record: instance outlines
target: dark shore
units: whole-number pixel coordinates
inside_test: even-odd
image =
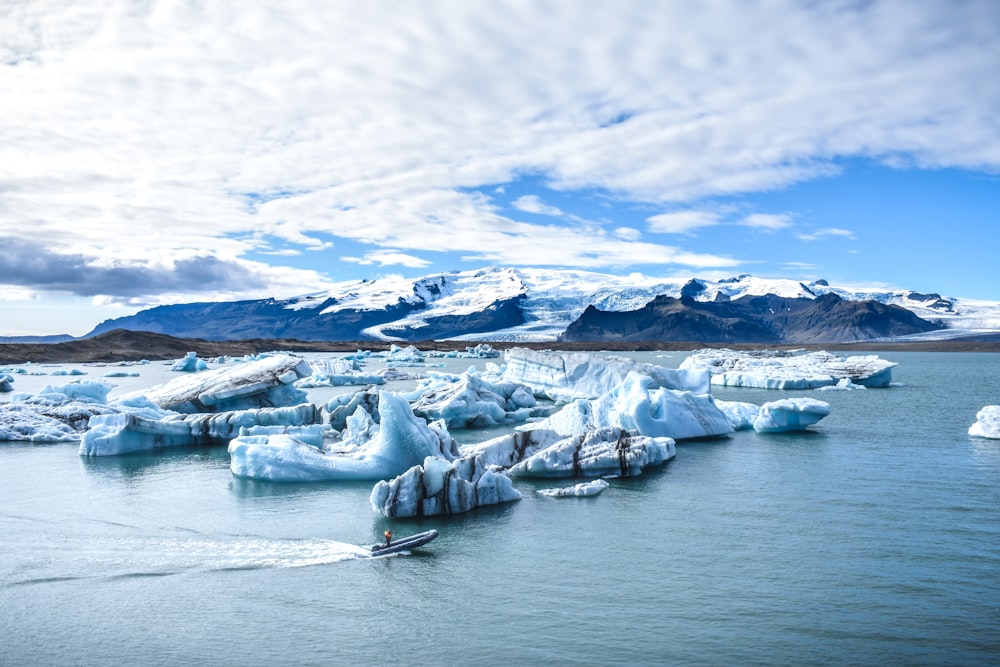
[[[156,333],[116,330],[95,337],[51,344],[28,344],[16,343],[0,344],[0,364],[41,363],[81,363],[179,359],[192,350],[200,357],[241,356],[273,351],[346,353],[361,349],[375,351],[389,350],[391,343],[379,341],[327,342],[286,339],[263,339],[220,341],[178,338]],[[762,346],[757,344],[710,344],[698,342],[592,343],[530,343],[490,342],[495,349],[518,347],[572,351],[689,351],[706,348],[751,349],[805,349],[857,353],[873,351],[1000,352],[1000,336],[993,340],[963,340],[892,343],[868,342]],[[422,341],[398,345],[413,345],[422,350],[464,350],[475,343],[459,341]]]

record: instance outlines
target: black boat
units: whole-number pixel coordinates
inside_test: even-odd
[[[402,538],[393,540],[388,546],[384,543],[376,544],[371,547],[371,554],[374,556],[383,555],[405,551],[424,545],[436,538],[439,532],[433,529]]]

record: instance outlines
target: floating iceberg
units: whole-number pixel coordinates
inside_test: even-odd
[[[581,497],[597,495],[610,486],[608,482],[602,479],[597,479],[589,482],[580,483],[572,486],[559,488],[541,489],[536,493],[551,497]]]
[[[299,404],[306,401],[306,394],[292,385],[295,381],[311,374],[311,367],[306,360],[288,355],[274,355],[222,368],[177,378],[163,385],[127,395],[124,399],[142,394],[162,408],[185,413],[211,412],[269,407],[280,407]]]
[[[594,429],[615,427],[641,435],[653,437],[666,437],[679,440],[721,436],[731,433],[733,428],[726,416],[716,405],[711,395],[681,391],[658,387],[655,378],[633,372],[603,395],[593,400],[579,399],[565,405],[562,409],[546,419],[519,427],[520,431],[538,428],[552,429],[564,435],[578,435]]]
[[[519,500],[522,496],[513,486],[510,477],[502,471],[491,466],[485,466],[477,456],[450,461],[435,457],[427,457],[421,465],[415,466],[390,481],[380,481],[372,489],[370,500],[373,509],[388,517],[416,517],[463,513],[481,506],[491,505]]]
[[[9,403],[0,403],[0,440],[21,440],[35,442],[63,442],[79,440],[93,416],[114,413],[118,410],[106,404],[106,398],[111,387],[101,382],[83,381],[60,386],[46,386],[38,394],[15,393]]]
[[[0,375],[0,393],[7,392],[12,392],[13,388],[12,384],[14,380],[13,376],[9,374],[4,373]]]
[[[968,431],[968,435],[979,437],[994,439],[1000,439],[1000,406],[996,405],[989,405],[982,408],[976,415],[977,422],[970,427]]]
[[[310,376],[296,381],[295,386],[301,388],[308,388],[332,386],[365,385],[380,385],[386,382],[385,378],[380,374],[363,372],[360,363],[355,359],[324,359],[311,361],[312,372]]]
[[[665,437],[632,436],[620,428],[607,427],[567,438],[527,458],[509,469],[511,476],[539,477],[544,478],[615,476],[630,477],[640,475],[647,467],[666,462],[675,456],[675,443],[673,439]]]
[[[443,419],[449,428],[472,428],[490,426],[505,422],[522,421],[533,415],[536,402],[533,394],[525,386],[511,382],[490,383],[476,374],[466,372],[450,381],[444,382],[422,392],[412,406],[414,413],[430,420]]]
[[[82,437],[79,450],[81,456],[111,456],[140,451],[149,451],[172,447],[225,444],[245,430],[256,434],[256,427],[281,427],[281,433],[287,433],[290,426],[296,430],[302,440],[302,427],[311,426],[305,432],[316,432],[321,443],[323,429],[329,429],[318,423],[321,418],[319,409],[311,404],[279,408],[264,408],[214,413],[182,414],[158,410],[150,403],[149,409],[94,416],[90,419],[89,430]]]
[[[829,404],[812,398],[794,398],[765,403],[761,408],[753,423],[754,430],[758,432],[782,432],[802,430],[816,423],[829,414],[830,410]]]
[[[193,372],[204,371],[208,369],[207,363],[203,360],[197,358],[196,352],[188,352],[185,357],[173,363],[171,367],[171,371],[178,372]]]
[[[745,402],[726,401],[715,399],[716,406],[724,413],[734,430],[748,430],[753,428],[754,422],[760,411],[760,406],[753,403]]]
[[[674,390],[689,391],[698,394],[708,394],[710,390],[709,374],[706,369],[676,370],[619,357],[582,353],[568,353],[535,351],[523,348],[514,348],[507,351],[504,379],[529,386],[535,394],[559,401],[566,402],[579,398],[595,398],[607,392],[622,382],[628,374],[634,372],[651,378],[656,386]]]
[[[698,350],[680,364],[682,370],[706,370],[710,372],[712,385],[777,389],[815,389],[821,387],[835,385],[845,379],[851,384],[869,387],[888,387],[891,382],[891,369],[898,364],[881,359],[876,355],[839,357],[823,351],[797,355],[782,351],[736,351],[725,349]]]
[[[526,458],[564,439],[567,436],[550,429],[538,428],[531,430],[521,431],[497,437],[480,443],[461,446],[462,457],[479,457],[485,465],[493,465],[503,468],[508,468],[520,462]]]
[[[345,480],[382,480],[391,478],[422,462],[430,455],[449,460],[459,457],[458,447],[442,426],[435,428],[413,414],[405,399],[389,392],[382,392],[378,403],[379,427],[377,434],[350,454],[332,453],[287,434],[265,435],[242,435],[230,441],[229,452],[231,457],[230,468],[234,475],[256,479],[289,482]]]

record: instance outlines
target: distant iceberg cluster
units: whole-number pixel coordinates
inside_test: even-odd
[[[587,480],[539,492],[553,497],[592,497],[609,487],[608,479],[635,477],[676,457],[678,442],[727,436],[737,429],[776,433],[807,429],[829,414],[829,404],[809,397],[786,398],[761,405],[716,400],[710,392],[717,370],[753,367],[724,353],[675,370],[604,354],[542,352],[516,348],[507,351],[502,364],[487,360],[482,373],[475,366],[456,374],[428,370],[427,356],[416,348],[394,347],[382,357],[386,364],[423,366],[415,390],[403,392],[386,391],[384,375],[365,372],[363,351],[338,359],[309,362],[292,354],[261,355],[211,369],[191,353],[171,367],[182,374],[166,383],[108,401],[109,384],[84,379],[31,394],[13,394],[11,402],[0,404],[0,439],[42,442],[78,441],[80,456],[99,457],[193,445],[227,445],[233,476],[275,482],[372,481],[371,507],[387,517],[422,517],[466,512],[478,507],[521,499],[514,483],[521,478]],[[450,431],[506,427],[508,433],[461,446]],[[364,385],[319,404],[310,402],[303,388]],[[863,357],[864,361],[840,361],[841,367],[873,371],[843,375],[859,385],[883,366]],[[479,360],[497,359],[494,349],[480,344],[459,356]],[[816,357],[808,368],[836,366],[828,357]],[[758,373],[777,373],[777,363],[756,364]]]
[[[793,390],[814,389],[830,387],[845,389],[889,386],[891,382],[891,371],[897,364],[872,355],[840,357],[823,351],[800,354],[782,351],[735,351],[727,349],[706,349],[695,352],[684,360],[679,367],[684,370],[703,370],[711,373],[711,384],[719,386]]]

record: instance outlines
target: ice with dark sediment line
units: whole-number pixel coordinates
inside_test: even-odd
[[[123,399],[142,394],[161,408],[186,413],[211,412],[269,407],[281,407],[306,402],[307,395],[293,385],[295,381],[311,375],[313,369],[305,359],[289,355],[273,355],[226,367],[182,376],[162,385],[126,395]]]

